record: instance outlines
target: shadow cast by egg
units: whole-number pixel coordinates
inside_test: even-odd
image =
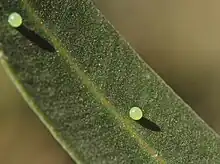
[[[14,28],[18,31],[24,36],[31,41],[37,45],[41,48],[50,52],[54,52],[56,51],[53,45],[49,43],[46,39],[42,37],[38,34],[32,30],[28,28],[24,25],[22,23],[22,25],[16,28]]]
[[[159,126],[155,123],[146,118],[143,117],[139,120],[137,120],[135,121],[143,127],[149,130],[156,132],[161,132],[162,131],[160,127],[161,126]]]

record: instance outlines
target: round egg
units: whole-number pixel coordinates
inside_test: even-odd
[[[10,14],[8,18],[8,22],[11,26],[16,28],[17,27],[21,26],[22,22],[22,18],[21,15],[15,12],[14,12]]]
[[[134,120],[139,120],[143,117],[143,113],[141,109],[138,107],[132,107],[129,112],[129,116]]]

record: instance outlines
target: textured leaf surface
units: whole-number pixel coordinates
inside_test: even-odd
[[[220,163],[220,139],[161,79],[149,67],[104,18],[90,0],[1,0],[0,5],[0,25],[1,61],[5,69],[29,105],[61,145],[77,163],[118,163],[122,164],[137,163],[171,163],[175,164],[198,163]],[[8,15],[14,11],[19,12],[23,17],[25,25],[34,30],[52,43],[57,51],[52,53],[42,49],[28,40],[17,31],[9,26],[7,22]],[[156,123],[162,128],[162,132],[155,132],[148,130],[129,118],[129,109],[134,106],[142,107],[145,117]]]

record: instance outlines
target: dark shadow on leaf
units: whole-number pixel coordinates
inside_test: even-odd
[[[48,51],[51,52],[55,52],[55,48],[45,39],[43,38],[39,35],[33,31],[29,29],[23,25],[20,26],[15,29],[18,30],[21,34],[34,43],[43,49]]]
[[[161,132],[161,128],[155,123],[145,118],[140,118],[142,119],[135,121],[138,123],[145,128],[146,128],[152,131]]]

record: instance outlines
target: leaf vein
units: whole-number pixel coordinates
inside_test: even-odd
[[[44,25],[40,23],[40,19],[35,12],[33,8],[29,5],[27,0],[21,0],[22,4],[29,14],[33,17],[36,22],[35,22],[44,32],[46,36],[50,37],[52,42],[55,47],[55,48],[59,50],[59,54],[64,57],[66,62],[67,62],[70,67],[71,71],[75,71],[82,80],[82,83],[87,86],[88,90],[96,97],[97,101],[101,102],[103,106],[107,109],[111,109],[108,111],[113,114],[120,124],[121,124],[126,126],[123,126],[137,141],[140,147],[144,150],[146,149],[149,154],[158,162],[162,164],[166,163],[162,156],[157,155],[157,152],[144,141],[144,139],[139,135],[135,131],[132,127],[129,119],[124,118],[119,115],[117,111],[117,108],[111,103],[109,101],[103,93],[97,89],[99,87],[97,87],[90,81],[88,77],[77,65],[74,60],[69,53],[60,42]]]

